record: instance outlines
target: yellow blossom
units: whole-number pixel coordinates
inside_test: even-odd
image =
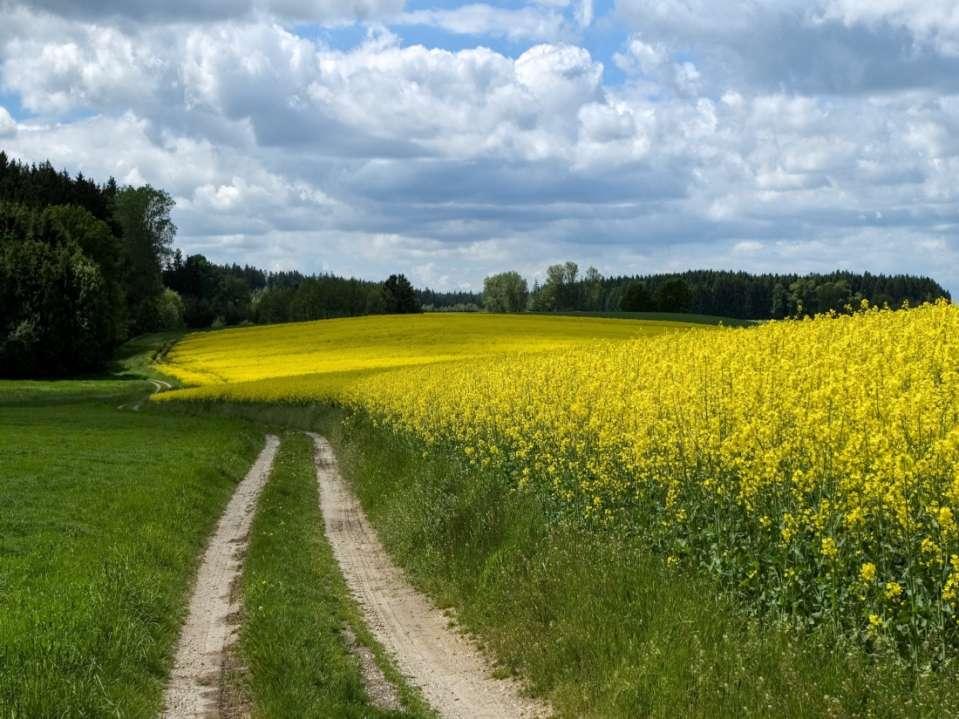
[[[190,334],[172,348],[160,367],[190,386],[154,396],[155,402],[213,400],[334,405],[425,453],[449,452],[473,470],[543,498],[556,521],[614,525],[692,566],[721,568],[723,578],[745,585],[787,609],[799,605],[815,611],[847,613],[843,621],[860,622],[864,610],[882,616],[895,601],[897,616],[935,632],[946,603],[954,612],[959,590],[959,418],[959,307],[939,301],[902,311],[868,307],[855,314],[766,323],[750,328],[698,328],[690,324],[573,317],[470,315],[371,317],[232,329]],[[884,567],[909,567],[909,593],[897,582],[885,582],[879,592],[866,591],[880,576],[873,562],[879,546]],[[757,555],[805,581],[775,581],[775,571],[753,574]],[[851,596],[847,607],[831,606],[829,597]],[[830,562],[830,572],[818,571],[824,558]]]
[[[838,548],[835,540],[831,537],[824,537],[821,542],[821,554],[828,559],[834,559],[838,553]]]

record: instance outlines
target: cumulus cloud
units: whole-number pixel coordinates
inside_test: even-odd
[[[616,0],[616,18],[643,38],[653,38],[672,54],[692,55],[707,84],[718,87],[731,83],[807,93],[857,93],[894,90],[918,86],[959,90],[959,20],[953,0],[892,0],[876,3],[853,0],[781,0],[774,2],[744,0]],[[629,62],[629,52],[622,59]]]
[[[19,94],[25,107],[40,112],[64,112],[77,107],[124,107],[149,101],[164,90],[163,83],[169,68],[168,60],[129,36],[109,27],[91,26],[61,41],[18,37],[7,43],[2,73],[4,85]]]
[[[81,11],[53,5],[0,8],[0,78],[17,120],[0,107],[0,136],[4,149],[25,160],[47,160],[87,175],[166,187],[176,196],[181,246],[217,259],[373,276],[400,269],[418,282],[443,287],[478,286],[486,272],[513,267],[529,275],[551,261],[570,259],[618,272],[645,272],[703,265],[760,270],[836,268],[929,272],[959,290],[955,236],[959,214],[959,87],[949,73],[948,23],[911,15],[904,0],[889,0],[884,15],[846,3],[677,0],[619,1],[613,18],[626,30],[613,46],[589,46],[576,27],[599,23],[589,2],[543,0],[510,10],[481,4],[403,14],[399,3],[334,4],[350,13],[392,17],[394,25],[371,24],[359,41],[333,44],[325,34],[297,33],[287,19],[301,12],[332,18],[324,2],[232,6],[224,0],[202,22],[180,23],[191,12],[172,5],[168,19],[142,24],[115,19],[120,7],[104,2]],[[458,49],[411,44],[402,35],[414,20],[479,38]],[[625,79],[614,83],[600,59],[609,57]],[[485,39],[512,37],[511,53]],[[147,9],[125,10],[128,21]]]
[[[378,20],[401,11],[405,0],[204,0],[200,2],[177,0],[158,2],[151,0],[86,0],[82,3],[71,0],[28,0],[16,3],[4,0],[8,8],[17,5],[76,20],[129,20],[145,22],[210,21],[232,19],[260,14],[304,22],[330,23]]]
[[[883,2],[867,2],[863,0],[827,0],[821,16],[825,20],[836,19],[847,25],[863,25],[873,28],[884,26],[906,29],[920,43],[929,45],[942,53],[954,56],[959,55],[959,9],[954,0],[887,0]]]
[[[646,42],[639,36],[632,36],[623,52],[617,52],[614,56],[614,62],[626,73],[643,73],[650,76],[670,60],[670,53],[667,47],[662,43],[657,42],[653,43]]]
[[[17,125],[16,123],[8,111],[2,106],[0,106],[0,138],[3,138],[13,136],[17,131]]]

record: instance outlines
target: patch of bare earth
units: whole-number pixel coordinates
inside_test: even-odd
[[[180,635],[170,680],[165,691],[163,717],[170,719],[181,719],[219,716],[221,707],[225,704],[222,692],[224,675],[229,649],[236,637],[236,620],[240,611],[239,594],[233,590],[240,575],[250,527],[259,495],[267,480],[279,445],[279,438],[268,434],[266,445],[247,475],[237,487],[202,558],[189,608],[189,613]]]
[[[347,626],[343,631],[343,639],[349,651],[356,657],[359,662],[364,684],[371,703],[377,709],[388,711],[397,711],[403,708],[402,701],[396,688],[386,677],[378,665],[372,651],[366,646],[360,643],[351,629]]]
[[[316,463],[321,505],[328,539],[349,588],[361,607],[372,634],[393,656],[399,669],[417,687],[440,716],[451,719],[508,718],[546,717],[551,714],[549,705],[523,696],[520,685],[513,680],[494,678],[491,666],[477,647],[465,637],[450,628],[448,617],[412,587],[384,550],[355,496],[339,474],[332,448],[324,438],[313,434],[316,447]]]

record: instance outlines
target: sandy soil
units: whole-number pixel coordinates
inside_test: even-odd
[[[266,445],[247,475],[237,487],[202,558],[189,608],[189,613],[181,632],[170,681],[165,692],[163,718],[174,719],[216,716],[225,655],[236,635],[236,628],[231,618],[236,616],[240,608],[236,592],[231,591],[240,575],[250,527],[258,497],[267,480],[279,443],[278,437],[267,435]]]
[[[412,587],[386,554],[355,497],[338,472],[332,449],[323,437],[312,435],[316,444],[316,461],[321,503],[328,539],[348,585],[361,607],[373,635],[393,656],[399,668],[422,692],[427,701],[442,717],[453,719],[532,717],[549,716],[551,712],[545,704],[522,696],[521,688],[515,681],[493,678],[490,665],[476,646],[450,627],[450,619]]]
[[[375,708],[386,711],[398,711],[404,708],[396,687],[386,677],[378,665],[372,651],[366,646],[360,643],[351,629],[347,626],[343,631],[343,640],[349,650],[359,661],[365,687],[369,696],[370,702]]]

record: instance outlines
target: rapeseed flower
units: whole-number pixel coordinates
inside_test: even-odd
[[[959,578],[959,308],[942,301],[903,311],[867,308],[854,315],[768,323],[752,328],[690,329],[578,318],[463,316],[361,319],[237,329],[188,336],[169,353],[164,370],[198,386],[155,396],[160,401],[195,399],[335,404],[364,417],[421,452],[448,451],[472,471],[494,473],[520,491],[537,494],[558,520],[641,536],[652,550],[712,573],[745,600],[806,617],[829,617],[860,633],[863,615],[886,616],[893,603],[897,619],[887,626],[905,642],[926,641],[932,633],[959,653],[959,632],[954,621]]]

